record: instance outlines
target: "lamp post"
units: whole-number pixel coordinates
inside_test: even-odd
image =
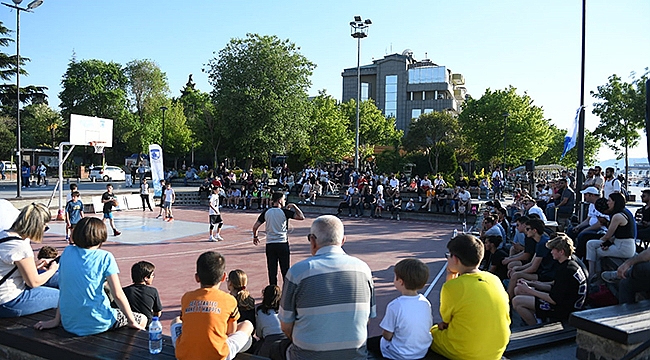
[[[165,149],[165,112],[168,108],[165,106],[161,106],[160,108],[162,111],[162,137],[161,135],[162,141],[162,146],[163,152]]]
[[[357,88],[356,111],[355,145],[355,169],[359,171],[359,128],[360,108],[359,110],[360,102],[361,85],[360,76],[360,40],[368,36],[368,28],[372,23],[370,19],[362,20],[360,16],[354,16],[354,21],[350,22],[351,30],[351,36],[357,39],[358,44],[357,59]]]
[[[17,198],[21,198],[22,173],[21,172],[22,153],[21,148],[21,133],[20,110],[20,12],[22,11],[31,12],[42,4],[44,0],[34,0],[28,4],[27,8],[22,8],[18,6],[23,0],[12,0],[15,5],[4,3],[1,4],[16,10],[16,77],[17,105],[17,144],[16,157],[17,155],[16,165],[17,175],[16,186]]]
[[[502,168],[504,179],[502,179],[505,184],[505,180],[507,176],[506,163],[506,152],[507,146],[506,148],[507,127],[507,120],[509,116],[509,112],[504,112],[502,115],[504,118],[503,143],[503,170]]]

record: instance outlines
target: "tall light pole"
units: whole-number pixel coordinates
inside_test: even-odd
[[[20,12],[22,11],[31,12],[42,4],[44,0],[35,0],[28,4],[27,8],[22,8],[18,6],[23,0],[12,0],[15,5],[4,3],[1,4],[16,10],[16,78],[17,104],[16,102],[17,110],[17,147],[16,154],[17,158],[16,163],[17,176],[16,185],[17,198],[21,198],[21,187],[22,183],[21,164],[22,160],[21,141],[20,103]]]
[[[354,16],[354,21],[350,22],[351,30],[351,36],[357,39],[358,44],[357,59],[357,88],[356,111],[355,145],[355,169],[359,171],[359,128],[360,108],[359,110],[360,102],[361,87],[360,74],[360,40],[368,36],[368,28],[372,23],[370,19],[362,20],[360,16]]]
[[[162,147],[164,153],[165,147],[165,112],[168,108],[165,106],[161,106],[160,108],[162,111]]]
[[[503,170],[502,168],[504,179],[500,179],[505,182],[505,180],[507,176],[506,163],[506,152],[507,146],[506,148],[507,127],[507,120],[509,116],[509,112],[504,112],[502,115],[504,118],[503,143],[503,147],[504,145],[503,152]]]

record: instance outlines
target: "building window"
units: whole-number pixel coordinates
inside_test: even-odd
[[[360,101],[367,101],[369,98],[370,88],[370,84],[368,83],[361,83],[361,90]]]
[[[412,119],[413,119],[417,120],[420,116],[422,112],[421,109],[412,109]]]
[[[430,113],[434,111],[433,109],[424,109],[424,114]]]
[[[408,80],[409,84],[441,83],[448,83],[447,71],[444,66],[438,66],[436,67],[421,67],[410,69],[408,71]]]
[[[385,78],[385,104],[384,115],[387,117],[396,117],[397,113],[397,75],[387,75]]]

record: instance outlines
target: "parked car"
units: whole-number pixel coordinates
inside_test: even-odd
[[[117,166],[105,166],[104,168],[98,167],[91,170],[88,177],[92,180],[101,180],[106,182],[111,181],[125,181],[126,175],[123,169]]]
[[[0,161],[4,164],[4,168],[6,172],[13,171],[15,172],[16,170],[16,164],[9,161]]]

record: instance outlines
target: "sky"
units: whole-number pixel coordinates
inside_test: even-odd
[[[350,23],[356,14],[373,21],[368,35],[361,43],[361,64],[367,64],[386,55],[411,49],[417,61],[426,58],[465,76],[467,92],[477,99],[488,89],[504,89],[511,85],[532,97],[534,104],[543,108],[545,117],[560,128],[569,129],[580,100],[581,24],[581,0],[522,1],[518,0],[468,0],[405,2],[377,0],[373,1],[273,1],[251,0],[244,3],[218,0],[176,1],[133,1],[46,0],[32,13],[20,12],[20,54],[32,60],[26,65],[29,77],[21,77],[21,84],[48,86],[49,104],[58,109],[61,79],[71,59],[97,59],[125,64],[134,59],[154,60],[168,76],[171,96],[177,97],[191,73],[198,88],[207,92],[213,90],[202,68],[233,38],[243,38],[248,33],[277,36],[295,43],[303,55],[317,65],[311,78],[310,96],[322,89],[340,101],[342,89],[342,69],[356,66],[358,42],[350,36]],[[586,61],[585,100],[587,129],[594,130],[600,119],[591,113],[594,100],[588,95],[615,73],[628,82],[633,71],[641,75],[650,64],[650,0],[587,0]],[[6,27],[16,30],[16,10],[1,6],[0,19]],[[630,152],[630,157],[647,157],[644,135],[641,145]],[[601,146],[599,161],[613,158],[615,153]],[[15,44],[11,44],[4,52],[15,55]],[[25,0],[20,6],[27,6],[30,0]]]

